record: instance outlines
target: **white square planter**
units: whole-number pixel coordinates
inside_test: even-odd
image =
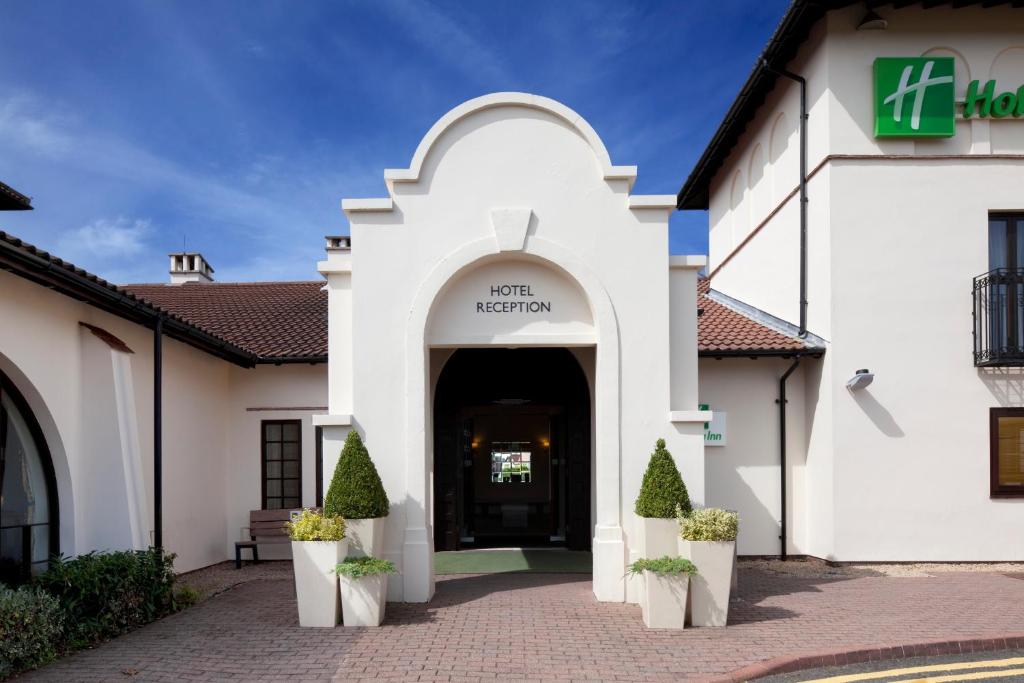
[[[381,624],[384,617],[387,592],[387,574],[380,574],[356,579],[343,575],[339,575],[343,622],[346,627],[361,626],[375,627]]]
[[[674,518],[644,518],[639,518],[642,537],[642,546],[640,551],[642,556],[649,559],[657,559],[665,556],[674,557],[678,556],[679,522]]]
[[[291,541],[292,554],[300,627],[333,627],[337,625],[339,614],[338,583],[334,568],[346,557],[348,538],[338,541]]]
[[[669,575],[661,575],[648,571],[643,571],[644,586],[641,606],[644,624],[648,628],[663,628],[684,629],[689,582],[690,578],[687,574]]]
[[[637,516],[637,527],[639,531],[636,556],[651,559],[657,559],[665,556],[674,557],[678,556],[679,523],[675,518],[646,518]],[[640,575],[630,575],[627,580],[628,602],[639,603],[643,600],[643,591],[644,581]]]
[[[727,622],[729,602],[735,561],[735,541],[722,542],[704,541],[687,541],[680,538],[679,543],[680,556],[691,560],[697,569],[697,575],[692,578],[690,586],[690,604],[691,626],[725,626]]]
[[[382,557],[384,550],[384,533],[386,517],[362,519],[346,519],[346,537],[350,540],[349,552],[352,557],[361,557],[365,556]]]

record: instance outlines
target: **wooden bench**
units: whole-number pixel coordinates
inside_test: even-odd
[[[258,551],[258,545],[265,545],[291,543],[285,524],[297,510],[285,509],[277,510],[254,510],[250,512],[249,527],[242,527],[242,538],[247,540],[240,540],[235,543],[235,568],[240,570],[242,562],[241,554],[243,549],[251,549],[253,564],[258,564],[259,560]]]

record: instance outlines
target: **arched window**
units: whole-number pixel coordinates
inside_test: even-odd
[[[15,583],[23,581],[47,568],[49,558],[59,551],[58,514],[56,490],[52,462],[40,429],[26,402],[7,377],[0,372],[0,583]]]

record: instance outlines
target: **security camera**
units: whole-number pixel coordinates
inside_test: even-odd
[[[873,382],[874,376],[868,369],[859,369],[851,379],[846,384],[848,390],[853,391],[859,390],[867,387]]]

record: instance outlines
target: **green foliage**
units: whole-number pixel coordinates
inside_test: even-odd
[[[175,590],[174,595],[174,605],[175,611],[189,607],[197,603],[201,596],[201,592],[193,586],[187,585],[183,585]]]
[[[673,518],[678,504],[687,514],[692,508],[686,487],[671,455],[665,448],[665,440],[657,439],[655,451],[651,455],[647,469],[644,475],[639,495],[636,500],[635,511],[638,516],[648,518]]]
[[[93,552],[68,560],[62,557],[54,558],[49,570],[36,579],[37,584],[57,599],[64,613],[67,627],[67,640],[72,649],[88,646],[151,622],[174,611],[175,607],[173,591],[174,580],[173,555],[151,547],[147,551]]]
[[[290,539],[294,541],[339,541],[345,538],[345,521],[339,516],[330,516],[308,509],[304,509],[293,521],[286,522],[286,526],[289,532]]]
[[[628,566],[630,574],[637,575],[647,571],[660,575],[677,575],[684,574],[691,576],[697,574],[697,568],[690,560],[678,557],[665,556],[657,559],[639,559]]]
[[[677,517],[679,521],[681,538],[691,541],[735,541],[738,533],[738,513],[715,508],[699,508],[693,510],[688,514],[683,514],[682,510],[678,511]]]
[[[36,587],[22,587],[14,589],[0,585],[0,680],[19,672],[40,666],[56,658],[61,648],[64,636],[64,615],[56,598]]]
[[[346,519],[363,519],[388,516],[389,510],[389,501],[377,471],[357,431],[353,429],[349,433],[334,472],[324,503],[324,514],[331,516],[340,516]]]
[[[350,558],[336,566],[335,571],[337,574],[346,576],[355,579],[383,574],[392,574],[397,572],[395,566],[392,561],[365,556],[367,557]]]

